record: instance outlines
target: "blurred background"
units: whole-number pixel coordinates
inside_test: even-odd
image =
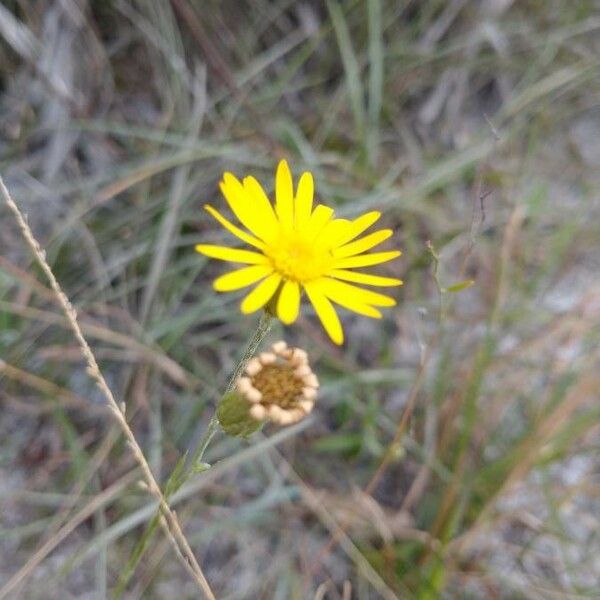
[[[224,207],[217,185],[223,171],[255,175],[270,192],[277,159],[287,157],[296,177],[306,168],[315,174],[317,197],[347,218],[377,208],[405,255],[376,272],[406,280],[381,322],[343,313],[347,342],[333,348],[307,305],[293,328],[276,324],[270,337],[305,347],[324,386],[312,417],[288,429],[267,428],[248,442],[218,435],[205,458],[213,467],[191,479],[172,499],[186,533],[218,599],[600,598],[600,280],[600,3],[593,0],[387,0],[349,1],[185,0],[4,0],[0,6],[0,173],[42,244],[56,276],[77,308],[80,321],[116,396],[127,403],[127,415],[157,477],[164,483],[180,457],[197,443],[259,317],[239,314],[239,294],[217,295],[210,283],[225,267],[193,252],[194,243],[228,239],[201,208],[205,202]],[[0,597],[36,599],[99,598],[195,598],[199,593],[160,532],[137,562],[134,554],[154,510],[147,494],[136,485],[141,473],[104,407],[46,279],[34,262],[11,214],[1,205],[0,221]]]

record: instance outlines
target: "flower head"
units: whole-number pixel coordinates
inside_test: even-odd
[[[298,316],[301,292],[305,291],[325,329],[336,344],[343,343],[343,330],[333,303],[365,316],[379,319],[382,315],[376,307],[388,307],[396,305],[394,298],[352,284],[386,287],[402,285],[399,279],[368,274],[352,269],[377,265],[400,256],[399,250],[366,253],[391,236],[391,229],[380,230],[356,239],[380,218],[380,212],[372,211],[352,220],[336,218],[333,209],[321,204],[313,208],[314,187],[312,173],[302,173],[295,191],[290,170],[286,161],[282,159],[278,166],[275,179],[275,207],[271,204],[259,182],[251,175],[240,181],[230,173],[224,173],[220,188],[231,210],[245,229],[238,227],[210,205],[204,208],[228,231],[256,250],[250,250],[203,244],[196,245],[196,250],[204,255],[221,260],[249,265],[225,274],[214,281],[215,290],[223,292],[237,290],[256,284],[241,302],[241,311],[247,314],[258,310],[271,301],[280,320],[287,325],[293,323]]]
[[[319,384],[317,378],[310,368],[306,352],[298,348],[288,348],[285,342],[281,341],[273,344],[271,352],[265,352],[251,359],[246,366],[245,375],[239,378],[236,384],[237,392],[250,402],[249,415],[257,421],[270,420],[281,425],[285,425],[297,422],[310,413],[313,408]]]

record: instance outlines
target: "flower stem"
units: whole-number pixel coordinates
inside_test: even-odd
[[[272,324],[272,317],[266,310],[261,316],[257,329],[249,342],[241,359],[234,370],[223,395],[227,394],[233,390],[237,380],[243,372],[248,362],[252,357],[266,336],[270,329]],[[199,442],[195,451],[190,460],[193,471],[201,462],[203,457],[209,445],[217,431],[219,425],[216,410]]]
[[[206,430],[203,434],[191,458],[186,461],[186,455],[182,457],[171,474],[165,486],[165,494],[166,500],[185,484],[193,474],[203,470],[202,459],[219,427],[216,409],[210,420]],[[138,564],[148,548],[160,521],[160,514],[158,511],[154,516],[140,539],[134,548],[127,564],[121,574],[120,580],[113,595],[113,599],[119,598],[125,589]],[[242,357],[234,370],[225,390],[224,395],[232,391],[238,378],[245,369],[246,365],[268,333],[272,323],[272,316],[265,311],[260,320],[256,331],[248,344]]]
[[[240,361],[236,367],[228,383],[224,394],[231,392],[237,380],[241,375],[245,368],[248,362],[256,352],[257,349],[265,338],[271,327],[272,323],[272,316],[266,311],[262,313],[256,332],[248,344],[244,353]]]

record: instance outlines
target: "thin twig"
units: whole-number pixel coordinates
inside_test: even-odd
[[[161,519],[161,524],[182,563],[207,598],[214,600],[215,597],[182,530],[176,515],[168,505],[143,453],[120,407],[100,370],[95,357],[79,326],[76,311],[63,291],[45,257],[45,253],[34,236],[24,216],[12,198],[0,176],[0,191],[8,207],[15,217],[25,240],[31,249],[40,266],[46,275],[78,342],[87,365],[87,373],[95,382],[107,400],[108,406],[126,438],[129,446],[142,471],[148,490],[157,500],[164,519]],[[6,597],[19,583],[13,577],[0,592],[0,598]]]

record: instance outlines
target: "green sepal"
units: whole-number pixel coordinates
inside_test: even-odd
[[[255,419],[249,414],[250,404],[247,400],[238,393],[234,391],[224,395],[218,405],[217,410],[217,417],[221,427],[228,435],[245,438],[260,429],[263,423]]]

